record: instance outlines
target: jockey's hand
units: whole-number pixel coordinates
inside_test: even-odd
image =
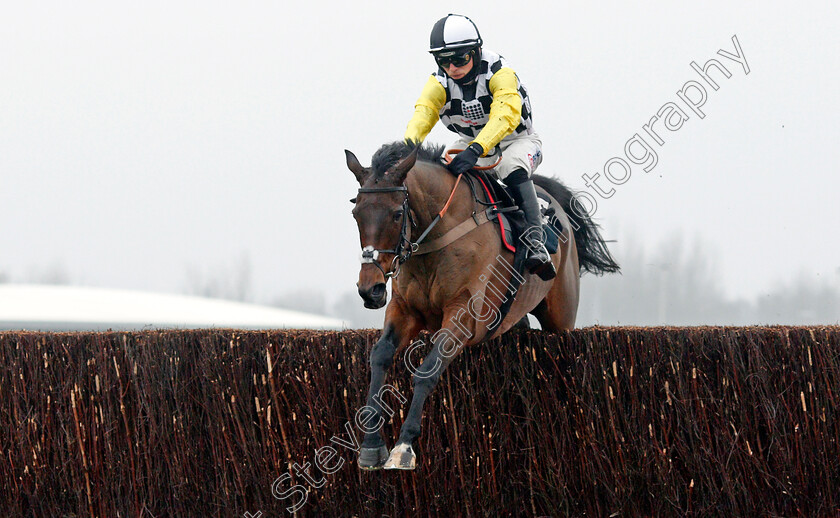
[[[483,152],[482,146],[475,142],[468,146],[465,150],[459,153],[455,156],[447,167],[453,173],[457,175],[466,172],[475,166],[476,162]]]

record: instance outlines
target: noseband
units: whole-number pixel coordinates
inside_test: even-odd
[[[400,270],[400,266],[410,258],[413,253],[418,252],[420,245],[431,231],[443,217],[446,213],[464,174],[460,174],[458,177],[447,201],[438,214],[415,242],[411,241],[408,236],[408,225],[417,226],[411,215],[409,204],[409,196],[407,187],[403,186],[376,188],[360,188],[357,193],[379,193],[404,192],[405,196],[402,204],[403,212],[402,225],[397,245],[392,250],[376,249],[370,245],[363,248],[361,253],[360,260],[362,264],[372,263],[382,271],[386,281],[390,278],[396,278]],[[395,256],[387,273],[377,261],[380,253],[389,253]],[[350,201],[356,203],[355,198]]]
[[[408,236],[408,229],[409,223],[414,224],[409,207],[409,197],[407,187],[403,186],[398,186],[394,187],[370,188],[359,188],[358,194],[369,193],[379,193],[404,192],[405,196],[402,205],[403,212],[401,229],[397,245],[392,249],[376,249],[370,245],[363,247],[359,261],[363,264],[373,263],[382,272],[386,280],[390,278],[395,278],[399,275],[400,267],[404,262],[408,260],[412,252],[412,244]],[[394,254],[394,258],[391,263],[389,270],[386,272],[378,262],[378,256],[383,253]]]

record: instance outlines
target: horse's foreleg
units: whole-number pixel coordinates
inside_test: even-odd
[[[420,329],[420,324],[415,318],[408,316],[397,309],[392,310],[390,305],[386,314],[383,333],[370,352],[371,380],[366,404],[369,409],[365,417],[368,423],[384,423],[386,419],[385,413],[389,419],[393,412],[387,405],[383,408],[382,399],[384,395],[391,388],[384,385],[385,376],[392,363],[396,351],[402,349],[416,336]],[[368,470],[381,468],[388,456],[388,450],[381,435],[381,427],[375,427],[374,431],[366,431],[361,447],[358,462],[359,468]]]
[[[385,469],[415,469],[416,457],[413,446],[421,433],[421,420],[424,403],[437,384],[443,372],[463,347],[473,343],[473,336],[465,336],[463,326],[442,327],[434,336],[432,349],[419,367],[415,367],[410,357],[411,348],[407,351],[406,362],[408,368],[414,373],[413,380],[413,396],[409,411],[402,426],[400,436],[385,465]]]

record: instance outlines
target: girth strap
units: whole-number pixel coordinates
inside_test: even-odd
[[[422,243],[413,251],[412,255],[422,255],[437,251],[444,248],[481,225],[490,221],[491,215],[487,213],[493,213],[497,211],[491,207],[484,211],[472,214],[472,216],[450,230],[442,236],[430,242]]]

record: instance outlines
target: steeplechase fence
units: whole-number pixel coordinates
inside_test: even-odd
[[[529,331],[514,332],[463,352],[444,376],[427,404],[416,472],[359,472],[352,449],[362,437],[356,415],[364,405],[369,381],[368,354],[380,332],[242,331],[222,330],[60,334],[0,332],[0,514],[7,516],[89,516],[112,517],[191,516],[522,516],[839,516],[840,507],[840,327],[660,328],[594,328],[558,334]],[[398,355],[386,381],[393,386],[383,400],[394,414],[382,429],[392,447],[412,394],[411,373]]]

